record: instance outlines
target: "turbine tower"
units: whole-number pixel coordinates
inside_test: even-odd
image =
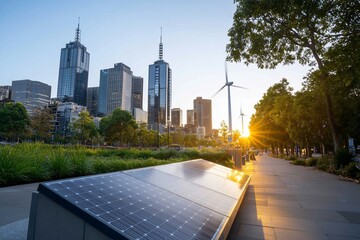
[[[234,87],[243,89],[247,89],[247,88],[235,85],[234,85],[232,81],[230,82],[228,81],[228,77],[227,64],[225,60],[225,78],[226,82],[225,83],[212,97],[212,98],[216,96],[219,92],[227,86],[228,88],[228,118],[229,130],[231,138],[231,142],[232,140],[232,121],[231,104],[231,100],[230,87]]]

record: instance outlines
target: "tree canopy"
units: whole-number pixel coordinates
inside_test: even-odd
[[[105,135],[105,140],[109,142],[115,142],[119,144],[126,145],[130,144],[136,134],[136,130],[138,126],[132,115],[128,111],[118,108],[113,111],[114,112],[108,116],[101,119],[100,124],[100,132]]]
[[[233,25],[229,32],[230,42],[227,46],[228,60],[243,61],[247,64],[254,63],[260,68],[274,68],[280,64],[291,64],[297,61],[304,65],[317,66],[318,73],[317,78],[318,82],[317,89],[323,96],[327,117],[328,125],[331,131],[335,151],[341,144],[342,129],[340,124],[335,121],[336,113],[333,105],[334,99],[333,84],[339,84],[338,80],[342,78],[341,83],[345,83],[352,90],[359,88],[359,62],[360,56],[359,52],[360,36],[360,1],[326,0],[321,1],[315,0],[255,0],[235,0],[237,4]]]
[[[25,108],[21,103],[8,103],[1,107],[0,110],[0,133],[5,137],[11,139],[9,140],[13,140],[24,137],[22,136],[27,132],[27,128],[30,123],[29,117]]]
[[[98,131],[97,131],[92,115],[91,117],[88,111],[83,111],[79,114],[79,118],[75,121],[73,122],[71,126],[73,135],[74,138],[81,143],[85,143],[85,144],[89,142],[98,135]]]
[[[46,141],[50,139],[51,135],[51,131],[53,127],[52,121],[55,117],[51,114],[49,109],[34,109],[33,114],[30,118],[30,125],[32,132],[33,137],[36,141],[39,140]]]

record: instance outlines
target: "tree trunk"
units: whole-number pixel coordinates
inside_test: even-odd
[[[309,46],[317,63],[318,63],[319,69],[321,73],[320,77],[321,85],[321,89],[323,93],[325,99],[326,111],[329,123],[330,130],[332,135],[332,138],[334,146],[334,152],[335,152],[339,149],[340,143],[340,136],[338,128],[336,125],[334,118],[333,105],[331,97],[329,91],[330,90],[328,82],[328,73],[324,66],[322,60],[318,54],[315,46],[315,42],[313,33],[312,32],[311,39],[311,45]]]
[[[330,95],[326,92],[324,91],[325,100],[326,106],[326,110],[329,123],[329,125],[332,136],[334,147],[334,153],[335,151],[336,153],[340,146],[340,139],[339,135],[340,135],[334,119],[333,106],[332,101]]]

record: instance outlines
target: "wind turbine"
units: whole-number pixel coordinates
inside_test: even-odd
[[[225,83],[212,97],[212,98],[216,96],[219,92],[227,86],[228,88],[228,110],[229,126],[229,130],[231,137],[231,141],[232,139],[232,122],[231,105],[231,100],[230,87],[234,87],[243,89],[247,89],[247,88],[235,85],[234,85],[232,81],[230,82],[228,81],[228,77],[227,64],[225,60],[225,78],[226,82]]]
[[[242,128],[242,135],[244,135],[244,124],[243,117],[246,116],[242,111],[242,106],[240,106],[240,112],[239,119],[241,116]]]

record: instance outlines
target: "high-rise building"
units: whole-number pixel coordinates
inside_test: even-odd
[[[98,107],[99,114],[105,115],[109,115],[117,108],[121,108],[122,110],[126,110],[132,113],[132,71],[129,67],[122,63],[114,64],[114,68],[100,70],[100,76],[99,99],[99,109]]]
[[[98,110],[99,92],[99,87],[89,87],[87,91],[87,103],[86,107],[90,114],[91,115],[96,117],[98,114]]]
[[[134,111],[134,118],[137,123],[147,123],[148,116],[147,112],[139,108],[135,108]]]
[[[187,110],[187,124],[190,125],[194,125],[194,110]]]
[[[29,115],[32,115],[33,111],[37,108],[41,108],[46,106],[50,103],[51,91],[51,86],[44,83],[38,81],[34,81],[27,79],[23,80],[18,80],[12,81],[12,93],[11,97],[13,101],[22,103],[28,112]]]
[[[7,99],[10,99],[11,97],[11,86],[0,86],[0,101]]]
[[[66,47],[61,49],[61,53],[60,62],[58,82],[57,97],[61,99],[64,102],[74,102],[82,106],[86,106],[87,96],[88,78],[89,66],[90,55],[87,51],[86,47],[80,43],[80,30],[79,23],[76,32],[75,37],[75,41],[66,44]]]
[[[212,111],[211,100],[207,99],[202,99],[202,97],[197,97],[194,101],[194,119],[195,127],[205,127],[206,136],[211,136],[212,130]]]
[[[159,60],[155,61],[153,65],[149,65],[148,100],[148,128],[151,130],[159,130],[161,133],[165,127],[169,124],[170,120],[171,99],[172,79],[172,73],[169,64],[163,60],[163,51],[162,36],[160,37],[159,52]]]
[[[179,108],[173,108],[171,111],[171,120],[172,126],[177,127],[181,127],[183,126],[182,117],[183,119],[182,110]]]
[[[60,134],[65,138],[72,135],[71,123],[75,122],[78,118],[79,120],[79,115],[82,111],[86,111],[87,110],[85,106],[79,105],[75,103],[71,102],[67,102],[65,103],[60,103],[57,107],[56,117],[55,120],[57,123],[57,127],[56,132]]]
[[[134,117],[135,115],[135,108],[142,109],[143,109],[143,79],[142,77],[134,76],[132,78],[132,113]]]

